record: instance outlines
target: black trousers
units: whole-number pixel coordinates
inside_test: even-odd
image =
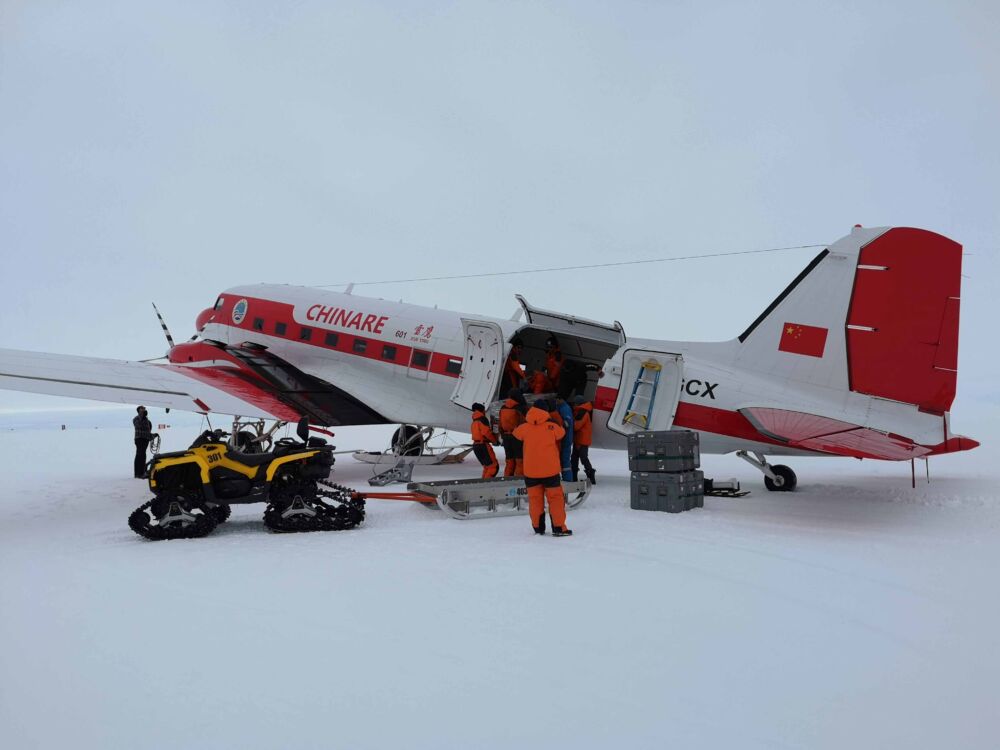
[[[578,480],[579,468],[581,461],[587,475],[592,474],[594,470],[589,458],[589,446],[574,446],[571,459],[571,469],[574,482]]]
[[[144,477],[146,472],[146,453],[150,440],[136,438],[134,441],[136,449],[134,464],[134,476],[140,478]]]

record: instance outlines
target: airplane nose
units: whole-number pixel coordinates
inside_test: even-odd
[[[201,332],[206,324],[213,319],[215,311],[213,308],[208,308],[199,313],[196,319],[196,331]]]

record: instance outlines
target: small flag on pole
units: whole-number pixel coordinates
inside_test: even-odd
[[[778,349],[785,352],[822,358],[824,352],[828,329],[814,326],[785,322],[783,327]]]

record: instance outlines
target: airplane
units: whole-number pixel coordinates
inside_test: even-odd
[[[863,228],[858,224],[849,234],[822,250],[742,333],[728,342],[695,342],[629,338],[619,321],[609,324],[535,307],[517,294],[523,318],[504,319],[450,311],[303,286],[264,284],[231,287],[196,317],[196,337],[170,347],[165,363],[125,361],[0,349],[0,388],[268,420],[293,421],[305,416],[318,427],[387,423],[468,432],[473,403],[495,404],[503,398],[501,376],[514,339],[523,341],[522,362],[530,369],[541,369],[547,339],[557,337],[563,357],[588,373],[577,389],[594,405],[594,448],[625,449],[630,433],[683,428],[699,432],[702,453],[739,455],[762,472],[768,489],[788,492],[798,484],[793,469],[768,462],[768,456],[833,456],[900,461],[973,449],[978,441],[951,433],[949,412],[956,393],[962,247],[957,243],[931,231],[902,227]]]

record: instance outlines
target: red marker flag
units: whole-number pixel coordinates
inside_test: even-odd
[[[778,349],[781,351],[815,357],[822,357],[824,352],[828,329],[819,327],[792,323],[784,323]]]

